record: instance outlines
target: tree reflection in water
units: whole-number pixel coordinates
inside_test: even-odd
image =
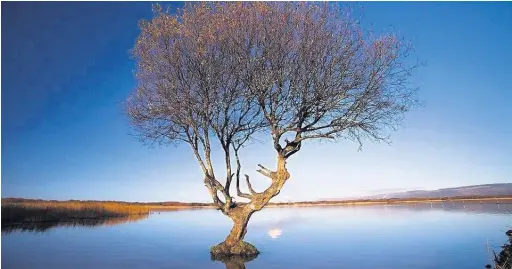
[[[259,255],[254,255],[252,256],[230,256],[219,258],[215,258],[211,257],[213,261],[219,261],[225,264],[226,268],[227,269],[245,269],[245,263],[249,262],[255,259]]]

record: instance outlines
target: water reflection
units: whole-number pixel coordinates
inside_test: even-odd
[[[230,256],[232,257],[227,257],[220,260],[217,260],[213,259],[211,260],[218,261],[219,261],[225,264],[226,269],[245,269],[245,263],[246,263],[253,260],[258,257],[256,256],[245,257],[237,256]]]
[[[282,230],[278,228],[273,228],[275,229],[271,229],[268,231],[268,235],[273,239],[275,239],[279,238],[282,234]]]
[[[418,211],[438,211],[465,212],[473,214],[483,214],[487,215],[491,214],[506,215],[512,214],[512,203],[508,202],[486,202],[482,203],[478,201],[444,201],[446,202],[426,203],[396,204],[364,206],[339,206],[345,208],[359,208],[363,209],[367,208],[384,209],[384,210],[393,209],[392,213],[399,213],[397,210]],[[148,215],[132,215],[134,216],[102,219],[84,219],[71,222],[32,222],[13,224],[6,224],[2,223],[2,234],[16,231],[31,232],[44,232],[56,227],[83,227],[108,226],[137,221],[148,218]],[[275,239],[279,238],[283,233],[282,228],[274,228],[279,225],[280,227],[299,222],[305,219],[299,215],[293,214],[289,215],[277,213],[280,218],[276,221],[268,219],[259,224],[255,219],[251,225],[254,228],[271,225],[275,227],[270,229],[266,232],[270,238]],[[315,208],[331,209],[338,206],[324,206]],[[285,207],[281,209],[285,212],[290,212],[289,208]],[[306,207],[311,209],[316,207]]]
[[[117,225],[123,223],[134,222],[148,218],[148,215],[132,215],[132,216],[112,218],[100,219],[82,219],[70,222],[32,222],[9,224],[2,224],[1,230],[2,234],[5,234],[18,231],[25,232],[45,232],[53,228],[58,227],[84,227],[107,226]]]
[[[512,205],[501,203],[498,210],[497,204],[463,203],[443,203],[409,205],[294,207],[268,208],[253,216],[246,239],[263,253],[253,260],[236,258],[220,261],[212,261],[208,253],[209,246],[222,240],[231,227],[231,221],[216,210],[210,209],[151,214],[147,220],[115,226],[92,225],[96,228],[56,228],[44,234],[17,232],[2,236],[2,269],[45,269],[49,268],[100,269],[179,268],[183,269],[222,268],[234,269],[253,268],[317,268],[328,269],[351,268],[408,269],[413,268],[436,269],[469,268],[482,268],[491,261],[492,249],[499,255],[504,239],[503,232],[510,229],[511,215],[507,215]],[[104,225],[111,225],[124,222],[123,220],[107,220]],[[277,237],[278,230],[282,232],[276,240],[269,233]]]
[[[487,202],[469,201],[471,202],[463,201],[458,201],[454,202],[444,201],[446,202],[428,203],[405,204],[399,205],[387,205],[386,207],[402,208],[415,211],[436,211],[467,212],[473,214],[512,214],[512,203],[508,202],[504,203],[494,202]]]

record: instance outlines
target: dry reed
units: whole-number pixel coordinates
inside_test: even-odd
[[[107,218],[124,217],[132,215],[145,215],[149,214],[149,209],[146,205],[117,202],[80,201],[49,201],[27,200],[16,200],[2,199],[2,225],[8,224],[28,222],[52,222],[73,221],[87,219],[96,219]]]

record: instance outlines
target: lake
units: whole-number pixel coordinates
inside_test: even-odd
[[[262,252],[257,258],[245,263],[246,268],[348,268],[368,269],[427,268],[437,269],[470,268],[481,269],[490,262],[489,247],[497,251],[506,240],[504,232],[512,226],[512,204],[490,204],[445,202],[437,204],[362,206],[291,207],[267,208],[254,214],[249,225],[246,240],[254,245]],[[1,261],[3,269],[63,269],[208,268],[243,268],[243,264],[234,265],[210,260],[209,247],[223,240],[231,228],[231,221],[218,211],[207,209],[152,213],[148,218],[124,222],[120,221],[84,226],[68,226],[46,227],[29,231],[14,230],[2,232]]]

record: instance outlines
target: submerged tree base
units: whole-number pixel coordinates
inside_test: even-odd
[[[246,260],[255,258],[260,252],[251,244],[243,241],[239,241],[239,242],[233,245],[229,246],[224,242],[221,243],[215,246],[212,246],[210,250],[212,260],[218,260],[222,261],[227,260],[238,257],[244,258]]]

